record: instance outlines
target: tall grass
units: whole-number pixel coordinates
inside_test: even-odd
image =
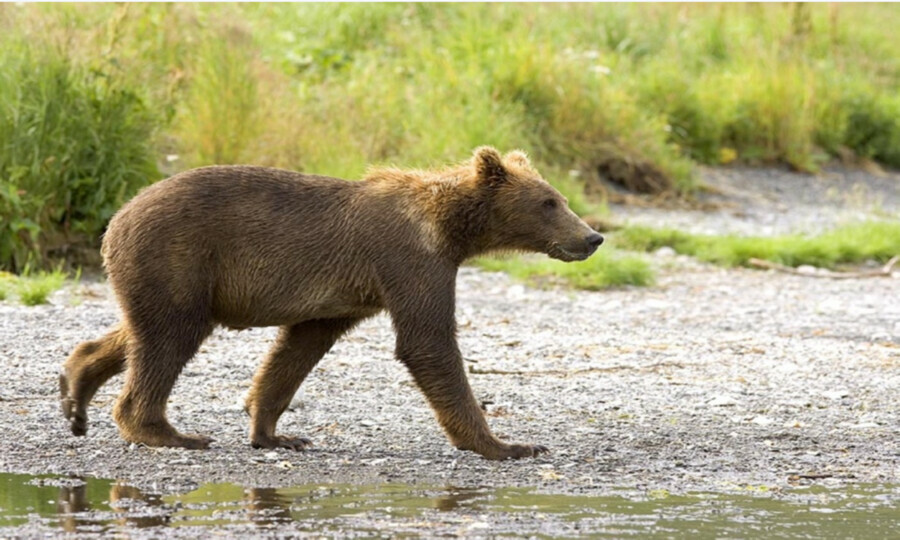
[[[254,156],[247,151],[262,130],[259,115],[259,76],[255,68],[254,49],[251,37],[239,26],[223,26],[217,34],[201,37],[183,98],[180,102],[174,124],[181,145],[189,154],[189,162],[196,164],[233,164],[252,161]]]
[[[0,53],[0,133],[3,137],[0,147],[0,267],[20,271],[32,257],[39,264],[48,253],[65,249],[80,238],[95,239],[118,207],[142,186],[158,178],[151,141],[155,121],[137,92],[117,84],[114,66],[77,66],[58,49],[18,43]]]
[[[110,213],[139,186],[157,179],[156,162],[168,173],[202,164],[248,162],[358,179],[373,162],[419,167],[459,160],[480,144],[523,149],[572,194],[603,176],[644,190],[669,189],[686,194],[695,189],[694,165],[732,162],[781,163],[812,172],[830,157],[864,158],[900,168],[900,36],[891,30],[900,24],[900,9],[892,5],[791,4],[456,4],[26,5],[2,4],[0,12],[0,266],[21,269],[26,259],[64,248],[73,232],[96,239]]]

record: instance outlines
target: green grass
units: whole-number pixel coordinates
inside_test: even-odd
[[[484,270],[505,272],[516,278],[532,285],[563,283],[579,289],[595,290],[632,285],[637,286],[646,286],[654,283],[654,275],[648,263],[642,257],[618,252],[605,247],[585,261],[566,263],[542,257],[523,256],[507,257],[483,257],[475,260],[475,264]]]
[[[28,306],[34,306],[48,303],[49,296],[63,286],[70,276],[60,268],[49,271],[39,271],[35,272],[26,267],[21,275],[17,275],[0,271],[0,302],[14,296],[22,304]],[[76,282],[80,277],[80,271],[71,279]]]
[[[704,261],[725,266],[736,266],[747,265],[750,258],[762,259],[790,266],[809,265],[827,268],[846,263],[855,263],[871,260],[883,262],[900,253],[900,222],[886,221],[882,222],[867,222],[840,227],[816,236],[794,235],[767,237],[713,236],[690,234],[670,229],[656,229],[645,227],[626,227],[610,235],[612,244],[618,248],[636,251],[653,251],[667,245],[679,253],[692,256]]]
[[[51,271],[25,272],[14,281],[12,288],[22,304],[28,306],[33,306],[47,303],[50,294],[60,289],[64,284],[67,278],[67,274],[60,269]]]
[[[12,274],[0,271],[0,301],[3,301],[7,299],[10,293],[11,286],[15,280],[15,276]]]
[[[689,255],[710,263],[730,267],[747,265],[752,257],[790,266],[810,265],[827,268],[871,260],[883,262],[900,253],[900,221],[878,221],[843,226],[816,236],[791,235],[768,237],[756,237],[695,235],[672,229],[657,229],[639,226],[624,227],[608,234],[611,246],[605,246],[588,260],[574,263],[565,263],[539,256],[485,257],[476,259],[474,263],[481,268],[490,271],[501,271],[532,285],[565,284],[579,289],[596,290],[622,286],[645,286],[654,284],[654,274],[647,261],[631,252],[651,252],[663,247],[670,247],[680,254]]]
[[[460,160],[481,144],[526,150],[553,183],[563,186],[572,200],[603,171],[665,179],[663,184],[684,195],[696,189],[696,164],[785,163],[797,169],[814,171],[829,157],[858,157],[900,168],[900,33],[900,7],[887,4],[184,4],[0,4],[0,268],[20,271],[27,263],[42,264],[74,243],[95,243],[111,213],[139,188],[178,170],[214,163],[247,162],[358,179],[369,165],[429,166]]]

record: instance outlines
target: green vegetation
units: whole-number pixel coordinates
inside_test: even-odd
[[[140,98],[132,91],[117,84],[115,71],[99,67],[75,66],[61,51],[32,49],[28,43],[14,43],[0,55],[0,133],[3,137],[0,153],[0,266],[21,271],[32,257],[38,261],[80,239],[98,237],[109,219],[122,203],[140,187],[157,177],[154,150],[149,141],[154,121]]]
[[[726,266],[747,265],[750,258],[764,259],[789,266],[810,265],[832,269],[837,264],[874,260],[883,262],[900,253],[900,222],[865,222],[859,224],[847,225],[813,237],[798,235],[767,237],[714,236],[694,235],[671,229],[655,229],[644,227],[629,227],[621,229],[611,236],[612,243],[618,248],[639,251],[652,251],[665,246],[673,248],[676,252],[692,256],[704,261]]]
[[[627,285],[644,286],[654,284],[654,273],[647,261],[632,252],[651,252],[663,247],[671,247],[678,253],[691,256],[706,262],[729,267],[747,265],[752,257],[790,266],[810,265],[831,269],[837,265],[863,262],[869,260],[883,262],[900,253],[900,221],[877,221],[842,226],[817,236],[794,235],[767,237],[756,237],[697,235],[671,229],[657,229],[640,226],[624,227],[608,234],[610,242],[588,260],[575,263],[564,263],[539,256],[483,257],[474,261],[477,266],[489,271],[502,271],[533,285],[565,283],[579,289],[596,290]]]
[[[11,286],[15,279],[15,276],[12,274],[4,272],[0,272],[0,301],[3,301],[7,299],[9,295]]]
[[[474,262],[480,267],[489,271],[503,271],[516,278],[534,285],[550,284],[563,282],[580,289],[595,290],[628,285],[645,286],[654,283],[654,275],[648,264],[642,257],[626,254],[604,247],[596,254],[583,262],[565,263],[543,257],[530,257],[520,256],[509,258],[479,258]]]
[[[62,287],[69,276],[60,268],[50,271],[44,271],[32,272],[27,266],[21,275],[17,276],[13,274],[0,272],[0,301],[5,300],[12,294],[18,297],[19,301],[26,306],[33,306],[47,303],[49,295]],[[74,281],[79,280],[80,274],[76,274]]]
[[[479,144],[527,150],[552,182],[559,184],[573,200],[601,174],[640,190],[672,189],[685,194],[696,188],[693,169],[696,163],[783,162],[802,170],[814,170],[829,156],[865,158],[900,167],[900,33],[900,9],[893,5],[761,4],[229,4],[31,5],[1,4],[0,9],[0,268],[19,271],[27,264],[41,265],[75,245],[95,245],[111,213],[142,186],[181,169],[213,163],[251,162],[356,179],[375,162],[424,167],[463,159]]]

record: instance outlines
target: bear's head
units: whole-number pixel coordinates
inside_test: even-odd
[[[488,243],[491,249],[521,250],[544,253],[553,258],[567,262],[587,259],[603,243],[603,237],[584,222],[569,208],[566,198],[541,177],[521,150],[510,152],[503,156],[495,149],[490,147],[480,147],[474,151],[473,163],[477,182],[482,190],[487,192],[490,210],[485,233],[489,239]]]

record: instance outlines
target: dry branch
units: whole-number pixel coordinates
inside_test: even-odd
[[[848,272],[837,272],[824,269],[818,269],[814,272],[810,272],[802,271],[796,268],[765,260],[754,258],[749,259],[748,264],[752,266],[774,270],[785,273],[809,277],[815,277],[833,279],[850,279],[876,277],[891,277],[894,268],[900,260],[900,255],[892,257],[881,269],[868,271]]]
[[[685,368],[684,364],[677,362],[661,362],[643,366],[639,365],[619,365],[569,370],[513,370],[485,369],[469,366],[468,370],[470,374],[487,375],[511,375],[534,376],[567,376],[601,372],[610,372],[624,370],[647,371],[651,371],[656,368],[667,367]]]

